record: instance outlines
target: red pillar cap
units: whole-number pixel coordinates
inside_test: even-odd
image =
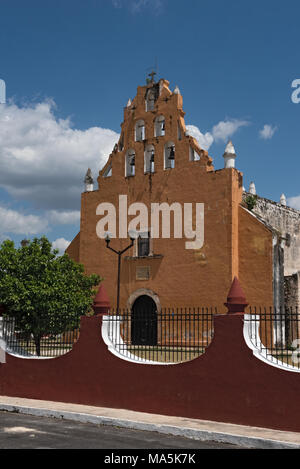
[[[108,295],[103,285],[104,284],[101,284],[96,295],[94,299],[93,306],[92,306],[94,310],[95,314],[106,314],[110,308],[110,303]]]
[[[225,305],[228,309],[228,313],[242,313],[243,315],[245,308],[248,304],[246,300],[245,294],[237,277],[235,276],[231,285],[227,298],[227,303],[224,303]]]

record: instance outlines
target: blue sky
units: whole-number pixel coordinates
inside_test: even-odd
[[[298,1],[238,0],[79,0],[0,0],[0,79],[5,80],[7,89],[7,105],[0,104],[0,213],[1,219],[0,240],[8,236],[18,242],[25,237],[46,235],[62,249],[79,231],[80,194],[83,189],[83,176],[90,165],[95,173],[101,168],[117,140],[123,115],[123,106],[135,95],[137,86],[144,84],[147,73],[157,63],[159,77],[169,79],[171,89],[178,85],[183,96],[186,124],[192,125],[202,144],[206,145],[217,169],[224,167],[222,156],[228,138],[232,138],[237,154],[236,167],[244,173],[244,186],[248,189],[250,181],[254,181],[259,195],[279,201],[281,193],[285,193],[291,205],[300,208],[299,158],[300,154],[300,105],[292,102],[292,81],[300,77],[299,46],[299,23],[300,5]]]

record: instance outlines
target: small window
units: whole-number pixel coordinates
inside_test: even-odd
[[[155,137],[164,136],[165,134],[165,119],[163,115],[159,116],[155,119],[154,131]]]
[[[142,257],[149,256],[150,252],[150,233],[148,233],[148,237],[145,237],[139,236],[137,240],[137,255],[138,257]]]
[[[103,172],[103,177],[105,178],[113,176],[112,175],[112,165],[110,164],[106,169],[104,173]]]
[[[127,154],[126,152],[125,163],[125,176],[127,177],[136,175],[135,174],[135,151],[133,150],[128,150]]]
[[[155,93],[151,90],[149,90],[147,94],[146,101],[146,111],[152,111],[154,110],[155,98]]]
[[[200,159],[200,157],[198,153],[190,146],[189,151],[190,152],[189,157],[190,161],[199,161]]]
[[[165,169],[171,169],[175,167],[175,146],[173,142],[169,142],[165,144],[164,159],[164,165]]]
[[[154,145],[147,145],[145,152],[144,161],[144,172],[147,173],[154,173],[154,162],[155,150]]]
[[[193,148],[191,147],[189,147],[189,159],[190,161],[194,161],[195,157],[195,153]]]
[[[145,124],[143,120],[138,120],[135,127],[135,141],[141,141],[145,140]]]

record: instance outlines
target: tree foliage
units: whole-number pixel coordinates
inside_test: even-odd
[[[249,211],[252,211],[255,206],[256,206],[257,200],[257,195],[248,195],[245,200],[246,205]]]
[[[101,278],[97,275],[85,275],[83,266],[70,259],[68,255],[57,256],[58,250],[52,250],[52,246],[46,237],[34,239],[25,246],[15,248],[14,243],[8,239],[0,245],[0,304],[4,305],[8,316],[15,318],[16,327],[23,332],[32,335],[35,342],[37,352],[39,356],[41,338],[45,335],[56,335],[68,330],[77,328],[80,316],[85,315],[90,311],[95,291],[93,287],[99,284]]]

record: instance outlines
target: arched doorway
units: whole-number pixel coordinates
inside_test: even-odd
[[[131,322],[131,341],[132,345],[157,345],[157,315],[156,304],[150,296],[144,295],[140,295],[135,301],[132,307]]]

